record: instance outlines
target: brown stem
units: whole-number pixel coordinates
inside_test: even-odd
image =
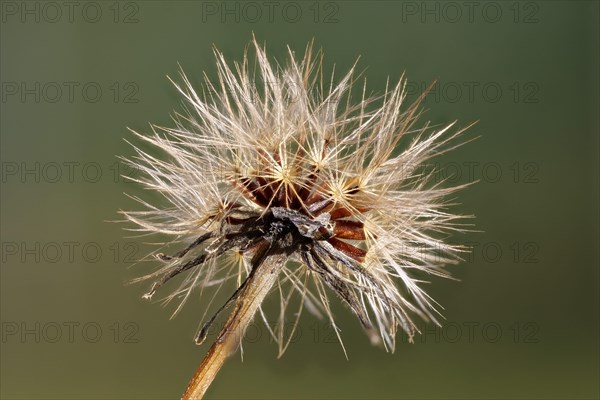
[[[275,282],[281,269],[287,260],[287,254],[283,253],[261,255],[257,254],[253,261],[253,269],[247,281],[237,299],[234,307],[223,328],[189,383],[182,397],[183,400],[194,400],[201,399],[212,382],[228,356],[236,351],[246,329],[269,291]]]

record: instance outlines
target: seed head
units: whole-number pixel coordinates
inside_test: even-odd
[[[137,155],[127,161],[142,173],[132,179],[165,196],[165,204],[157,206],[135,197],[146,209],[123,213],[141,232],[166,234],[188,246],[171,257],[159,252],[156,257],[165,264],[158,270],[139,279],[154,279],[148,299],[167,281],[183,273],[181,285],[165,300],[180,299],[182,304],[194,290],[236,279],[238,288],[224,307],[236,298],[266,255],[279,252],[287,255],[273,290],[279,294],[281,310],[275,330],[268,326],[282,353],[289,343],[282,328],[291,313],[296,321],[303,307],[327,317],[338,333],[328,297],[333,291],[356,316],[373,342],[380,342],[393,351],[398,326],[412,339],[416,329],[414,315],[436,322],[437,305],[420,286],[427,275],[449,276],[442,266],[457,260],[462,247],[443,242],[449,232],[463,229],[458,216],[448,212],[448,197],[463,186],[445,187],[424,166],[433,157],[464,143],[452,141],[465,129],[451,131],[454,123],[437,130],[428,124],[417,126],[422,97],[407,107],[404,78],[380,96],[366,95],[366,83],[357,85],[356,64],[340,79],[324,77],[322,55],[309,44],[301,60],[290,50],[286,66],[269,61],[264,49],[253,39],[254,61],[250,62],[247,50],[241,63],[228,64],[221,53],[215,49],[219,79],[213,83],[205,73],[201,91],[197,92],[182,71],[180,84],[174,83],[185,101],[185,111],[174,116],[174,127],[152,126],[152,135],[134,133],[139,140],[150,143],[158,150],[156,154],[135,147]],[[301,298],[299,310],[286,311],[295,292]],[[196,340],[201,343],[214,316],[202,328]]]

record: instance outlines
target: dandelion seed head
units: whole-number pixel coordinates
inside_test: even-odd
[[[157,151],[147,151],[134,144],[135,156],[125,160],[142,173],[130,178],[165,197],[163,204],[155,205],[135,196],[143,210],[123,212],[138,232],[167,235],[188,246],[172,256],[157,254],[164,266],[141,278],[155,281],[147,297],[151,297],[164,283],[181,274],[179,287],[167,296],[165,301],[180,300],[179,309],[193,291],[233,281],[239,286],[251,273],[253,256],[276,245],[291,250],[288,262],[284,265],[272,294],[280,297],[279,325],[270,330],[283,352],[289,343],[282,330],[287,319],[307,308],[317,315],[326,315],[337,331],[330,300],[332,292],[356,315],[372,342],[380,341],[393,351],[398,327],[411,338],[416,333],[415,316],[437,322],[439,306],[421,287],[427,275],[449,277],[443,265],[458,261],[462,247],[444,242],[445,235],[464,229],[460,216],[449,212],[448,197],[464,186],[446,186],[422,168],[430,159],[457,146],[455,140],[465,129],[454,129],[454,123],[440,129],[419,123],[421,99],[407,105],[404,78],[380,96],[366,95],[366,83],[360,85],[356,65],[339,78],[324,71],[322,54],[309,45],[301,59],[290,49],[286,65],[269,60],[264,48],[254,40],[251,45],[255,61],[245,52],[242,62],[230,64],[216,48],[218,79],[212,82],[205,74],[203,86],[197,91],[182,70],[175,86],[185,102],[185,110],[175,115],[172,127],[152,126],[150,134],[134,133],[137,141],[152,144]],[[300,308],[290,311],[292,294],[300,298]]]

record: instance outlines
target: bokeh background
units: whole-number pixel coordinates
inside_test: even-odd
[[[194,297],[176,318],[169,320],[174,308],[141,300],[148,285],[125,286],[126,281],[147,271],[152,265],[131,266],[151,249],[144,239],[128,237],[122,225],[105,222],[119,218],[116,211],[136,207],[123,193],[142,194],[142,189],[118,176],[125,171],[115,156],[131,154],[126,127],[147,131],[148,123],[169,124],[169,114],[181,102],[165,75],[176,77],[179,63],[197,85],[203,70],[215,78],[213,43],[231,60],[239,60],[253,32],[274,58],[284,61],[287,45],[301,54],[310,39],[325,51],[327,66],[343,72],[359,57],[372,91],[383,92],[388,75],[393,82],[405,71],[412,99],[432,80],[439,81],[425,101],[426,119],[436,123],[458,120],[461,125],[480,120],[469,134],[481,138],[437,160],[452,182],[480,181],[460,193],[455,211],[475,214],[478,232],[455,236],[452,240],[473,245],[473,253],[451,270],[460,281],[433,280],[430,293],[445,307],[443,327],[421,324],[423,333],[412,345],[401,337],[395,355],[371,346],[351,314],[336,302],[335,309],[349,356],[347,360],[326,322],[304,314],[295,341],[280,360],[262,325],[256,324],[245,343],[243,362],[238,355],[229,360],[207,395],[211,398],[353,398],[463,399],[468,398],[599,398],[598,176],[599,8],[594,1],[468,2],[362,1],[193,2],[189,1],[1,2],[1,140],[2,174],[1,207],[1,397],[7,399],[90,398],[177,399],[208,348],[192,344],[208,298]],[[229,290],[224,290],[215,300],[218,305]]]

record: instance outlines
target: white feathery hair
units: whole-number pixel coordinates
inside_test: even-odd
[[[266,325],[279,344],[280,355],[288,347],[292,333],[283,333],[292,294],[300,294],[299,308],[291,312],[296,323],[304,305],[314,313],[327,316],[337,333],[329,298],[333,290],[358,318],[374,343],[381,342],[393,352],[398,325],[411,339],[417,330],[414,315],[437,322],[439,306],[421,287],[427,275],[450,277],[443,265],[458,261],[463,247],[444,242],[450,232],[464,230],[460,215],[449,213],[450,196],[466,185],[448,187],[424,166],[432,158],[466,142],[453,140],[466,129],[452,129],[456,123],[437,129],[428,123],[417,127],[422,97],[406,107],[406,82],[403,77],[380,96],[367,95],[366,83],[357,85],[356,64],[334,84],[334,74],[324,78],[322,51],[314,52],[311,42],[300,60],[290,48],[286,66],[270,62],[264,48],[253,39],[255,58],[251,63],[247,48],[241,63],[228,64],[222,53],[215,49],[219,79],[213,83],[205,73],[201,92],[196,91],[182,71],[180,84],[174,83],[186,104],[184,111],[175,115],[173,128],[152,125],[152,134],[135,133],[136,139],[153,145],[158,151],[147,152],[134,145],[136,155],[126,161],[141,173],[131,178],[149,189],[162,193],[166,205],[153,205],[136,196],[144,210],[123,212],[127,219],[138,226],[132,230],[168,235],[175,241],[190,241],[207,234],[211,242],[201,251],[211,255],[224,240],[217,233],[251,215],[254,221],[287,208],[297,218],[320,222],[318,245],[312,252],[298,250],[289,257],[273,291],[281,296],[277,326]],[[193,289],[219,285],[232,278],[239,286],[250,272],[254,244],[245,248],[233,246],[192,266],[177,290],[165,298],[186,301]],[[160,269],[139,279],[159,279],[147,297],[151,296],[160,285],[189,267],[181,267],[200,253],[191,247],[177,257],[159,256],[165,263]]]

